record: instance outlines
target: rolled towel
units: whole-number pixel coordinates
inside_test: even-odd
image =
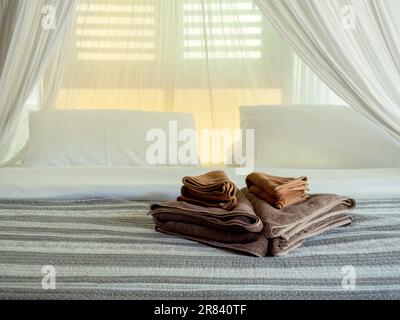
[[[256,256],[266,256],[268,245],[267,237],[263,233],[263,225],[261,220],[255,213],[252,205],[242,192],[238,191],[237,199],[237,205],[230,211],[214,207],[205,207],[179,201],[154,204],[149,212],[152,216],[154,221],[156,230],[160,232],[184,238],[213,246],[232,250],[249,254]]]
[[[303,201],[310,197],[307,193],[308,187],[308,181],[307,177],[291,178],[280,177],[269,175],[265,173],[252,173],[246,177],[246,183],[248,190],[259,198],[265,200],[273,206],[279,209],[282,209],[293,204]]]
[[[307,200],[290,206],[281,210],[275,208],[269,203],[257,197],[246,188],[242,190],[254,207],[256,213],[260,218],[264,225],[264,234],[271,239],[270,253],[274,256],[284,255],[301,246],[307,238],[318,235],[324,232],[340,226],[351,224],[352,220],[350,213],[356,206],[355,200],[350,198],[331,194],[319,194],[311,195]]]
[[[209,207],[215,207],[229,210],[236,206],[237,202],[236,193],[237,189],[235,185],[222,170],[217,170],[199,176],[191,177],[187,176],[182,179],[183,185],[181,189],[181,194],[177,200],[186,202],[197,205]]]

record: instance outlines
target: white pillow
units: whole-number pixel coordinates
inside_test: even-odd
[[[349,107],[343,106],[317,105],[297,105],[287,106],[270,106],[241,107],[241,129],[255,129],[255,167],[284,168],[325,169],[400,167],[400,143],[393,138],[382,129],[353,110]]]
[[[51,110],[53,111],[31,112],[29,121],[30,137],[27,151],[23,162],[23,166],[152,166],[146,159],[147,148],[155,142],[146,140],[147,133],[152,129],[160,129],[166,134],[168,142],[169,126],[176,122],[178,132],[184,129],[195,129],[194,115],[185,113],[151,112],[128,110]]]

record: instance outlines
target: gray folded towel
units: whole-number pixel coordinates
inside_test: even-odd
[[[262,200],[245,188],[241,190],[251,202],[257,214],[264,224],[264,234],[270,239],[270,253],[274,256],[278,256],[286,254],[301,246],[307,238],[318,235],[331,229],[352,223],[352,218],[349,213],[355,208],[355,200],[346,197],[330,194],[318,194],[310,195],[310,198],[299,203],[284,208],[280,210],[274,207],[266,201]]]

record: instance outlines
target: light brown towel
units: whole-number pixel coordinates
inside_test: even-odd
[[[237,202],[236,193],[237,189],[234,183],[230,181],[225,172],[221,170],[217,170],[199,176],[191,177],[187,176],[182,179],[183,185],[181,189],[181,196],[178,197],[177,201],[183,201],[197,205],[209,207],[216,207],[229,210],[236,206]]]
[[[237,205],[230,211],[214,207],[205,207],[179,201],[173,202],[166,202],[153,205],[149,214],[152,215],[157,231],[204,243],[213,246],[246,253],[257,256],[265,256],[268,248],[268,241],[266,236],[262,233],[263,227],[261,220],[255,213],[252,205],[242,192],[238,191],[237,196]]]
[[[246,177],[246,184],[249,191],[257,196],[257,197],[266,201],[278,209],[282,209],[293,204],[303,201],[310,197],[307,193],[308,187],[308,181],[307,177],[291,178],[280,177],[269,175],[265,173],[252,173]]]
[[[280,210],[274,207],[264,200],[259,198],[244,187],[243,192],[253,205],[257,215],[260,217],[264,225],[264,233],[267,237],[272,239],[270,249],[270,253],[275,256],[286,254],[303,244],[305,239],[311,237],[340,226],[351,224],[352,219],[349,214],[355,207],[355,201],[349,198],[330,194],[318,194],[312,195],[305,201],[287,207]]]

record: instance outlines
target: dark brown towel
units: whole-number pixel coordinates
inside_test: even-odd
[[[153,205],[149,214],[152,215],[157,231],[185,238],[218,247],[246,253],[257,256],[265,256],[267,252],[268,242],[266,236],[262,233],[263,227],[261,220],[255,213],[252,205],[242,192],[237,191],[237,205],[230,211],[214,207],[205,207],[179,201],[173,202],[166,202]]]
[[[261,219],[264,225],[264,234],[271,239],[270,253],[275,256],[283,255],[288,253],[303,244],[305,239],[311,237],[340,226],[351,224],[352,219],[349,214],[355,207],[355,201],[349,198],[336,195],[326,194],[319,194],[311,195],[307,200],[290,206],[281,210],[275,208],[267,202],[259,198],[245,188],[242,191],[248,198],[253,205],[257,214]]]
[[[308,182],[307,177],[291,178],[280,177],[269,175],[265,173],[252,173],[246,177],[246,183],[248,190],[259,198],[265,200],[273,206],[279,209],[282,209],[293,204],[303,201],[310,197],[307,193],[308,187]]]
[[[184,184],[181,189],[181,196],[178,197],[177,201],[184,201],[192,204],[209,207],[216,207],[228,210],[232,209],[237,203],[236,193],[237,189],[234,183],[230,181],[224,171],[219,170],[217,171],[213,171],[199,176],[191,177],[184,177],[182,181]]]

